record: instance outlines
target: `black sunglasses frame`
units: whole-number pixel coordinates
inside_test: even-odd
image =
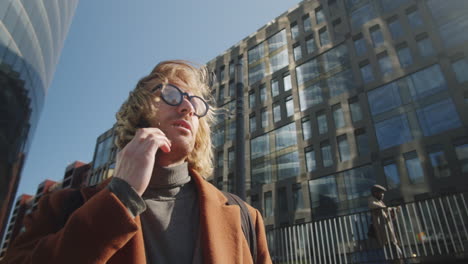
[[[181,101],[180,99],[179,103],[173,104],[167,101],[164,97],[163,93],[161,93],[161,97],[163,101],[167,104],[171,106],[177,106],[181,104],[182,104],[184,96],[187,97],[187,98],[194,108],[195,110],[194,115],[200,118],[206,115],[209,109],[209,106],[207,102],[202,98],[198,96],[194,95],[190,95],[187,93],[182,91],[180,88],[173,84],[167,83],[169,84],[160,84],[155,87],[151,90],[151,93],[153,93],[159,89],[161,89],[166,86],[169,85],[173,87],[179,92],[181,96]],[[204,113],[200,115],[196,113],[196,108],[193,104],[191,100],[193,98],[197,98],[201,100],[205,105],[206,109]]]

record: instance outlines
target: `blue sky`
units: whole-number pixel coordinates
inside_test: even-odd
[[[51,86],[46,97],[45,104],[23,171],[18,194],[35,194],[37,185],[46,179],[58,181],[62,179],[66,166],[76,160],[91,162],[97,137],[111,127],[115,121],[115,113],[139,79],[148,73],[160,61],[171,59],[184,59],[203,64],[214,58],[299,2],[282,0],[202,0],[198,1],[178,0],[167,1],[145,0],[130,1],[126,0],[80,0],[63,49]]]

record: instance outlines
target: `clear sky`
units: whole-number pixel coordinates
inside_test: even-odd
[[[97,137],[111,127],[115,121],[115,113],[140,78],[149,73],[159,61],[171,59],[184,59],[203,64],[214,58],[273,19],[297,4],[299,0],[201,0],[197,1],[183,0],[80,0],[66,40],[52,83],[45,100],[45,105],[23,171],[18,194],[35,194],[37,187],[45,178],[61,182],[66,166],[76,160],[91,162]]]

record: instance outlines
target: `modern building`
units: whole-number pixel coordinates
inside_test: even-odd
[[[22,169],[44,103],[44,99],[53,76],[78,0],[64,1],[40,0],[36,1],[14,0],[2,0],[0,4],[0,237],[3,237],[5,226],[9,212],[13,204]]]
[[[61,182],[55,182],[50,180],[46,180],[39,184],[35,195],[33,196],[24,194],[19,197],[17,201],[8,225],[5,238],[0,248],[0,260],[3,258],[9,246],[13,243],[17,236],[24,231],[24,216],[33,212],[38,206],[40,198],[49,193],[63,189],[74,188],[78,188],[83,186],[87,186],[87,182],[91,171],[91,164],[78,161],[76,161],[66,167],[63,179]]]
[[[235,191],[245,184],[248,201],[263,213],[267,230],[367,210],[367,200],[372,185],[377,183],[387,187],[386,202],[397,203],[416,201],[436,195],[465,191],[468,187],[468,36],[468,5],[465,1],[409,0],[318,0],[301,2],[206,64],[218,77],[212,93],[218,107],[223,109],[213,130],[216,170],[210,181],[222,190]],[[238,127],[238,116],[236,111],[241,111],[244,130]],[[238,156],[244,157],[245,169],[239,167]],[[241,94],[237,92],[238,83],[243,83]],[[236,78],[236,67],[242,71]]]
[[[92,165],[88,179],[87,184],[91,186],[97,184],[113,175],[115,167],[117,148],[115,144],[115,124],[113,127],[106,131],[97,138],[93,159]]]

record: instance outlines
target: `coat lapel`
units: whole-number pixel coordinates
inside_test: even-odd
[[[243,234],[241,229],[240,208],[235,205],[226,205],[227,199],[222,193],[212,185],[207,182],[199,175],[191,169],[190,173],[197,187],[200,205],[200,233],[202,242],[203,260],[204,263],[238,263],[242,262],[243,255]]]

